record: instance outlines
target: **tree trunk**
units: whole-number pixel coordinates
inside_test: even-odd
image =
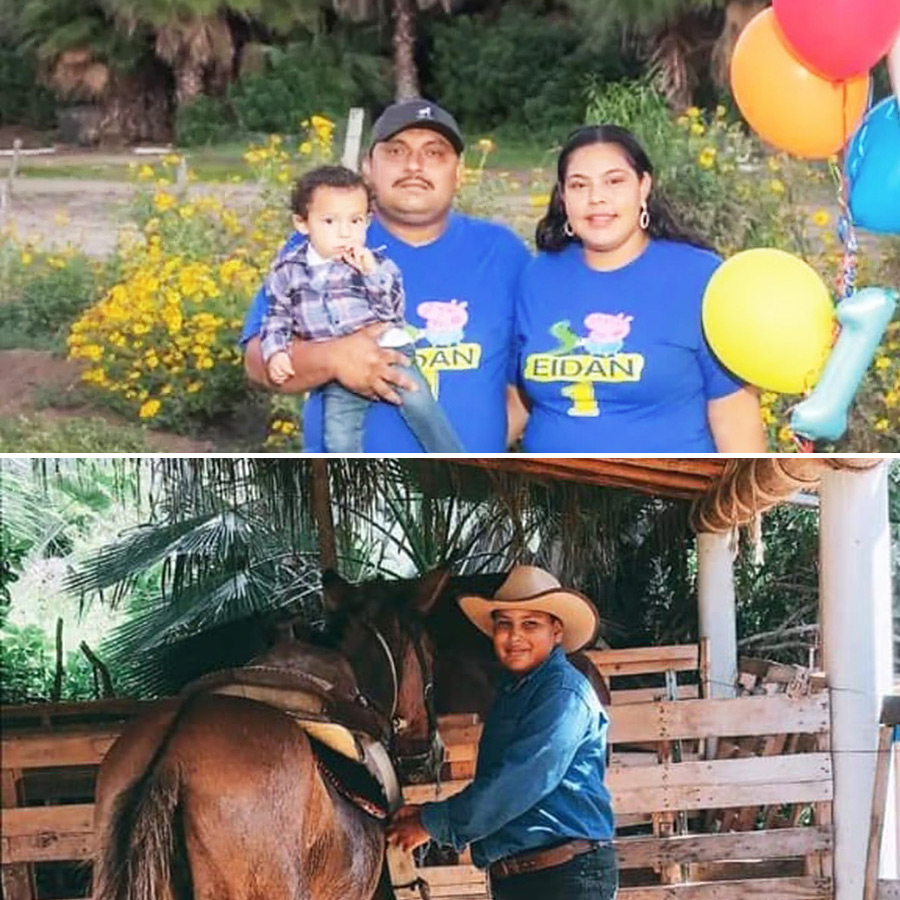
[[[179,109],[188,105],[203,93],[204,82],[203,67],[195,64],[190,59],[176,66],[174,73],[176,82],[175,95],[176,105]]]
[[[335,531],[332,510],[327,460],[313,459],[311,463],[312,483],[312,505],[318,536],[321,570],[337,571],[337,557]]]
[[[395,100],[400,101],[416,98],[420,96],[418,73],[415,60],[416,22],[417,11],[416,0],[391,0],[394,20],[393,49],[395,81]]]
[[[713,80],[720,89],[728,89],[730,81],[730,64],[736,43],[744,28],[755,15],[768,6],[767,0],[729,0],[725,9],[725,21],[721,32],[713,50],[712,71]]]

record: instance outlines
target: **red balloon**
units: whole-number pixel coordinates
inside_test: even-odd
[[[776,19],[789,44],[803,62],[819,73],[833,80],[842,80],[868,72],[891,48],[900,31],[900,0],[773,0],[773,8]]]

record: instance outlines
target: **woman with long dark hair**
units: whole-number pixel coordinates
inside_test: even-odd
[[[525,420],[524,449],[529,452],[762,452],[766,449],[757,394],[724,369],[706,343],[701,327],[701,302],[707,283],[721,261],[702,240],[678,224],[653,183],[653,166],[633,134],[615,125],[579,127],[566,141],[557,163],[557,178],[546,215],[538,223],[536,237],[539,254],[523,273],[517,308],[519,350],[520,426]]]

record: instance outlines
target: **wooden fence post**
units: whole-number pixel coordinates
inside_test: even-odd
[[[350,108],[342,158],[342,165],[354,171],[358,170],[364,119],[364,110],[360,108]]]

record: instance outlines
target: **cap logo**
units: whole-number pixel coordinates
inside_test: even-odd
[[[416,112],[416,119],[428,119],[432,118],[433,111],[431,107],[427,106],[420,109]]]

